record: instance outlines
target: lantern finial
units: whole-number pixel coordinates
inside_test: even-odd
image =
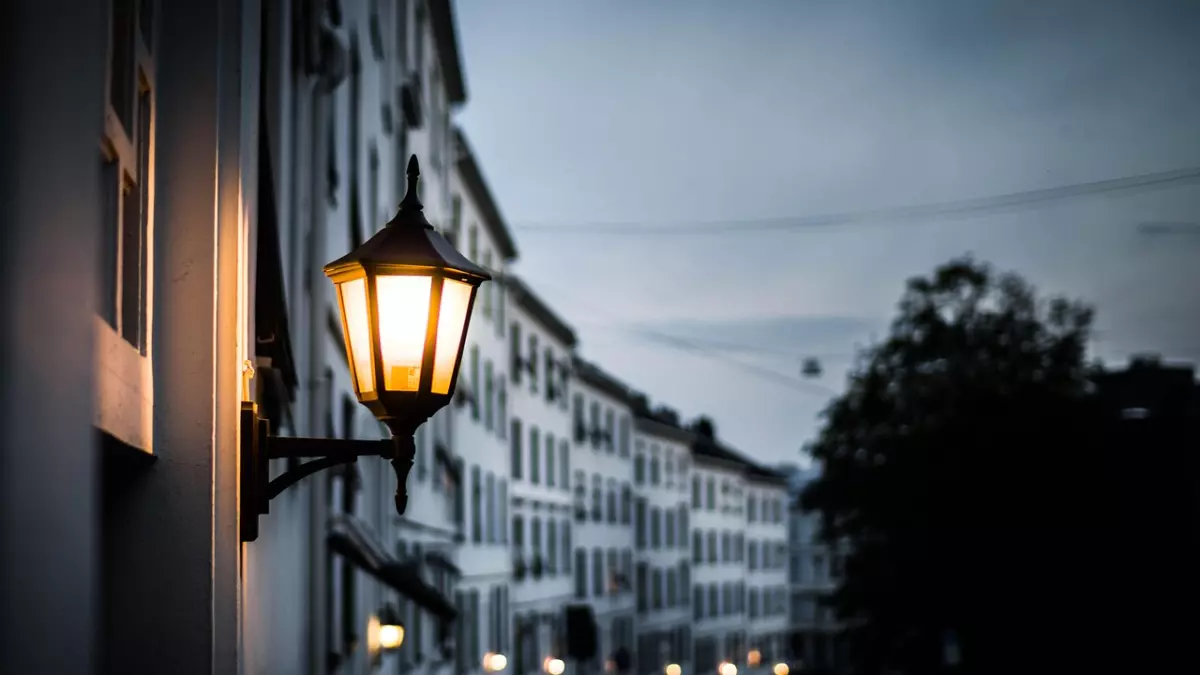
[[[423,209],[423,206],[419,199],[417,192],[417,185],[420,173],[417,157],[414,153],[410,158],[407,168],[407,191],[403,200],[400,205],[400,211],[411,210],[419,211]]]

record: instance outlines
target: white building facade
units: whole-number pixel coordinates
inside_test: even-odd
[[[635,420],[634,465],[637,571],[638,642],[636,672],[640,675],[656,675],[673,663],[687,673],[692,672],[692,563],[690,549],[692,527],[691,484],[693,475],[690,446],[694,439],[692,433],[680,427],[676,415],[661,411],[657,414],[643,409]]]
[[[692,445],[693,460],[691,494],[692,514],[693,635],[694,667],[697,673],[714,672],[723,661],[744,669],[747,652],[745,613],[746,572],[745,567],[745,466],[738,457],[711,438],[700,435]]]
[[[460,673],[482,670],[485,654],[511,654],[510,615],[510,581],[513,558],[507,553],[510,545],[509,516],[509,431],[508,378],[509,357],[504,285],[493,282],[481,287],[474,306],[456,392],[452,446],[461,458],[468,506],[465,513],[466,531],[457,552],[463,608],[472,614],[461,619],[468,627],[459,651]],[[450,215],[445,231],[465,255],[500,279],[517,256],[516,247],[464,133],[456,128],[453,137],[456,155],[450,183]]]
[[[509,461],[512,565],[511,609],[514,652],[509,661],[510,672],[528,675],[539,672],[546,658],[564,654],[566,637],[562,620],[563,609],[573,598],[572,568],[573,564],[571,470],[571,420],[568,390],[572,355],[576,340],[573,330],[518,278],[509,274],[503,281],[506,286],[509,358],[507,365],[507,391],[509,410]]]
[[[632,422],[629,391],[626,386],[594,364],[574,356],[572,370],[574,386],[571,395],[571,471],[574,525],[574,599],[590,606],[597,626],[597,650],[589,667],[599,669],[634,654],[635,617],[633,501]],[[625,657],[617,656],[624,649]]]
[[[789,653],[788,628],[788,494],[786,477],[760,467],[751,467],[746,470],[745,519],[746,545],[746,620],[748,648],[747,665],[751,675],[772,673],[775,663],[787,663]]]

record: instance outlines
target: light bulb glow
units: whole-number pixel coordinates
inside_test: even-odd
[[[748,652],[747,659],[747,664],[752,667],[759,665],[761,661],[761,652],[757,649],[752,649]]]
[[[379,628],[379,645],[384,649],[396,649],[402,645],[405,635],[404,626],[396,624],[389,624],[383,625]]]
[[[544,663],[544,671],[550,675],[561,675],[565,670],[565,664],[562,659],[556,658],[547,658]]]
[[[722,662],[718,669],[719,675],[737,675],[737,667],[733,663],[727,662]]]
[[[449,392],[463,331],[467,318],[467,312],[473,289],[470,284],[452,279],[444,279],[438,320],[431,391],[435,394],[445,394]]]
[[[391,391],[418,391],[428,326],[432,278],[428,276],[382,275],[375,279],[379,321],[379,337],[385,389]]]
[[[778,663],[774,665],[773,670],[774,675],[788,675],[790,670],[788,664],[784,663]]]
[[[346,341],[350,359],[350,367],[355,377],[359,394],[374,392],[374,383],[372,375],[372,354],[369,317],[365,278],[357,278],[337,284],[345,323]]]
[[[682,671],[681,666],[673,663],[666,666],[664,670],[665,675],[681,675]]]
[[[507,660],[504,654],[487,652],[483,658],[483,668],[488,672],[498,672],[504,670],[507,665]]]

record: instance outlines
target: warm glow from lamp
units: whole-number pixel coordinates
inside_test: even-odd
[[[507,665],[507,659],[503,654],[488,652],[483,656],[483,667],[486,672],[498,672],[504,670]]]
[[[452,279],[445,279],[443,284],[437,330],[433,377],[431,391],[435,394],[448,394],[458,358],[463,329],[466,323],[468,308],[471,299],[473,288],[470,284]]]
[[[681,666],[673,663],[666,666],[664,671],[666,675],[681,675],[682,671]]]
[[[427,332],[432,278],[427,276],[388,275],[376,277],[376,285],[379,321],[379,336],[385,389],[391,391],[418,391]]]
[[[340,283],[338,287],[345,325],[347,347],[350,352],[350,360],[359,393],[374,392],[374,383],[372,375],[372,361],[371,338],[365,278],[358,278]]]
[[[747,655],[747,664],[752,667],[758,666],[761,661],[761,652],[756,649],[751,649]]]
[[[544,663],[544,671],[550,675],[561,675],[565,670],[565,664],[563,660],[558,658],[547,658]]]
[[[379,644],[381,648],[388,650],[399,648],[402,644],[405,636],[405,631],[403,625],[397,624],[382,624],[379,629]]]
[[[719,675],[737,675],[737,667],[733,663],[727,662],[722,662],[718,668]]]
[[[773,670],[774,675],[788,675],[790,671],[788,664],[784,663],[778,663],[774,665]]]

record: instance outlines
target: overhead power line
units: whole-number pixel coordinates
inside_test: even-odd
[[[1200,180],[1200,166],[1183,169],[983,197],[943,202],[817,215],[702,222],[661,223],[637,222],[580,223],[567,225],[538,222],[518,222],[513,226],[522,231],[564,235],[608,235],[612,234],[661,236],[709,234],[756,231],[771,231],[839,226],[888,221],[931,219],[950,215],[989,212],[1033,204],[1112,192],[1164,186]]]
[[[575,297],[565,297],[571,302],[587,309],[606,316],[624,330],[673,348],[689,352],[715,361],[719,361],[761,379],[768,379],[776,383],[810,395],[825,397],[837,396],[838,392],[828,387],[809,382],[733,358],[712,347],[699,344],[689,339],[652,330],[628,325],[626,321],[609,310]],[[559,295],[568,296],[559,290]]]

